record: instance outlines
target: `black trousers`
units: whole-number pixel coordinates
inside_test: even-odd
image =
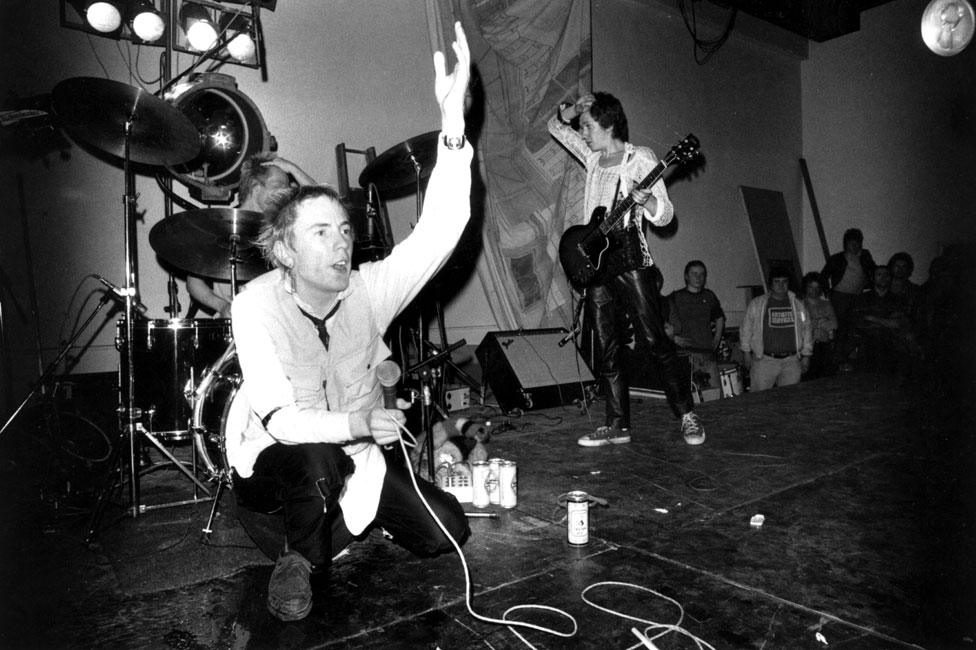
[[[316,571],[325,570],[331,563],[332,557],[356,539],[346,526],[338,500],[346,478],[354,469],[353,462],[338,445],[321,443],[290,445],[277,443],[261,451],[255,463],[253,475],[245,479],[235,478],[234,487],[239,503],[245,507],[267,512],[276,505],[282,507],[288,545],[311,562]],[[389,460],[375,520],[359,537],[364,537],[372,527],[381,527],[391,535],[392,541],[419,556],[428,557],[451,551],[453,547],[422,504],[413,487],[407,467]],[[456,541],[462,545],[471,533],[466,518],[456,498],[417,476],[421,493]]]
[[[674,343],[665,333],[660,296],[650,266],[620,273],[587,290],[585,313],[596,335],[596,354],[600,364],[599,374],[606,394],[605,425],[623,428],[630,428],[629,385],[621,363],[621,347],[619,317],[623,311],[630,317],[636,337],[644,339],[663,378],[666,397],[674,413],[679,416],[694,410],[686,374],[681,372]]]

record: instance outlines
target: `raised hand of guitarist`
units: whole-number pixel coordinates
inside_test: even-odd
[[[587,93],[581,96],[574,102],[564,102],[559,105],[558,109],[560,122],[568,123],[586,112],[593,103],[595,98],[592,94]]]

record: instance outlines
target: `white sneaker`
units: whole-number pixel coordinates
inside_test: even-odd
[[[580,446],[589,447],[603,446],[613,444],[625,444],[631,441],[629,430],[606,426],[601,426],[594,432],[580,437],[577,442]]]
[[[681,432],[685,442],[690,445],[700,445],[704,443],[706,438],[705,431],[697,415],[692,412],[682,415],[681,426]]]

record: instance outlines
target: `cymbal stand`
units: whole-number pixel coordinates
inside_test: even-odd
[[[126,338],[125,355],[126,379],[125,402],[121,409],[124,426],[120,426],[120,434],[110,462],[112,469],[106,485],[89,519],[86,543],[92,540],[114,482],[111,476],[117,464],[121,484],[124,474],[121,459],[122,448],[128,447],[129,515],[136,518],[143,509],[140,503],[139,469],[137,460],[138,438],[140,433],[192,481],[209,496],[210,490],[191,472],[151,433],[138,422],[141,412],[135,405],[134,321],[138,292],[135,274],[134,249],[134,220],[136,196],[134,173],[131,168],[131,156],[130,143],[135,117],[135,106],[125,122],[123,128],[124,151],[123,156],[124,192],[123,201],[125,280],[125,322]]]

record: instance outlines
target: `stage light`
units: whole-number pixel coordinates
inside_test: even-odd
[[[240,181],[240,169],[247,157],[253,154],[273,150],[273,140],[257,107],[248,97],[239,91],[233,76],[217,73],[205,73],[192,76],[188,82],[175,85],[163,96],[186,115],[198,130],[203,146],[199,155],[194,160],[168,169],[174,176],[189,187],[193,195],[205,201],[227,201]]]
[[[966,0],[932,0],[923,13],[921,24],[921,32],[923,40],[929,49],[940,56],[954,56],[966,48],[974,36],[974,13],[972,5]]]
[[[122,13],[118,2],[96,1],[89,4],[85,11],[85,16],[86,20],[90,26],[99,32],[104,33],[110,33],[118,30],[122,22]]]
[[[130,20],[133,33],[144,42],[151,43],[157,41],[163,34],[165,30],[165,23],[162,17],[150,0],[133,0],[130,7]]]
[[[251,62],[255,61],[256,46],[252,32],[250,19],[245,15],[238,13],[223,13],[220,18],[220,31],[226,43],[227,52],[237,61],[246,62]]]
[[[192,49],[203,52],[210,49],[218,42],[218,35],[211,14],[203,6],[187,2],[182,7],[179,12],[180,22],[186,35],[187,41]]]

